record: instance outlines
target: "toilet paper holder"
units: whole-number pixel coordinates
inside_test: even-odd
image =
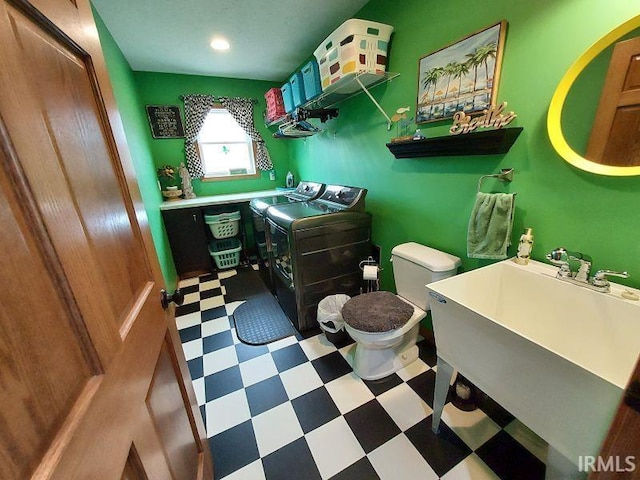
[[[379,265],[372,256],[370,256],[365,260],[361,261],[359,264],[359,268],[364,271],[364,267],[367,266],[373,266],[377,267],[378,271],[382,271],[384,269],[383,268],[379,266]]]
[[[371,255],[367,259],[360,262],[359,267],[363,273],[363,285],[361,288],[361,293],[367,293],[379,290],[379,272],[383,270],[383,268],[379,266]]]

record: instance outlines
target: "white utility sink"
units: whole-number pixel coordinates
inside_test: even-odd
[[[428,285],[438,358],[438,364],[434,405],[434,431],[438,428],[442,409],[452,372],[455,368],[540,436],[575,467],[576,475],[580,456],[597,455],[640,352],[640,301],[627,300],[620,295],[627,288],[611,283],[611,293],[601,293],[557,279],[555,266],[532,261],[526,266],[517,265],[510,259]],[[639,296],[640,290],[628,289]]]

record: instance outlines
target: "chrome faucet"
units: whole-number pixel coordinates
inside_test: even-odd
[[[616,276],[624,278],[629,278],[628,272],[620,272],[608,270],[598,270],[593,277],[589,277],[593,260],[590,257],[579,252],[571,252],[562,247],[558,247],[546,255],[547,260],[551,263],[559,267],[556,278],[567,282],[586,287],[599,292],[606,293],[610,292],[610,284],[607,278],[609,276]],[[578,267],[576,271],[571,270],[570,260],[578,262]]]
[[[572,278],[581,282],[588,282],[592,261],[590,257],[579,252],[572,252],[567,250],[563,247],[558,247],[546,255],[546,258],[553,264],[560,267],[559,271],[557,276],[563,278]],[[575,272],[571,269],[570,260],[573,261],[579,262],[579,267]]]

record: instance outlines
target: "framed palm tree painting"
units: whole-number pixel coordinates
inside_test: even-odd
[[[423,57],[419,60],[418,77],[418,89],[416,115],[416,123],[426,123],[451,118],[458,111],[463,111],[468,115],[477,114],[488,108],[496,100],[498,83],[506,30],[507,22],[504,20],[496,24],[485,28]]]

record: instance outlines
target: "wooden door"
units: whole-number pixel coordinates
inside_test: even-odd
[[[626,390],[623,400],[619,406],[607,436],[600,452],[600,457],[603,462],[616,466],[613,468],[601,468],[589,475],[589,480],[635,480],[640,479],[640,358],[639,358]]]
[[[616,43],[613,51],[588,144],[586,156],[588,160],[607,165],[618,166],[640,166],[640,86],[640,37]]]
[[[206,437],[171,310],[163,312],[159,299],[162,279],[153,248],[101,52],[88,0],[40,0],[31,2],[0,0],[0,283],[4,291],[0,303],[0,477],[4,479],[211,479],[212,467]]]

